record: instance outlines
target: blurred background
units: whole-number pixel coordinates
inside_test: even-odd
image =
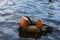
[[[38,40],[60,40],[60,0],[0,0],[0,40],[35,40],[32,38],[19,38],[18,33],[19,22],[21,17],[24,16],[29,16],[31,19],[32,20],[36,21],[38,18],[41,18],[44,24],[46,24],[50,26],[53,26],[54,28],[53,32],[52,33],[52,34],[47,35],[49,36],[43,36]]]

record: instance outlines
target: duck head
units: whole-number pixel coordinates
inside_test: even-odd
[[[20,27],[23,28],[27,28],[28,27],[30,22],[30,18],[27,16],[23,16],[20,20]]]

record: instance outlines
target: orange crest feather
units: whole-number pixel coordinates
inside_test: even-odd
[[[41,28],[43,27],[41,19],[39,19],[38,18],[37,23],[38,28],[42,29]]]

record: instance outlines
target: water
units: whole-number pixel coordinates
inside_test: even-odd
[[[53,0],[53,2],[48,2],[48,0],[0,0],[0,40],[34,40],[34,38],[20,38],[18,35],[18,33],[19,21],[22,16],[27,16],[28,15],[31,19],[35,21],[39,18],[41,18],[44,24],[46,24],[50,26],[53,26],[54,28],[52,34],[48,34],[48,37],[47,35],[45,36],[40,36],[42,37],[38,40],[60,40],[60,1],[58,0]]]

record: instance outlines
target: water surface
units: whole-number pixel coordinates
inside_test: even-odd
[[[60,40],[60,0],[55,0],[52,2],[48,2],[48,0],[0,0],[0,40],[34,40],[34,38],[20,38],[18,35],[18,33],[19,21],[22,16],[27,16],[28,15],[31,19],[32,20],[36,21],[38,18],[41,18],[44,24],[46,24],[50,26],[53,26],[54,28],[52,34],[48,34],[48,36],[46,35],[47,36],[43,36],[38,40]]]

